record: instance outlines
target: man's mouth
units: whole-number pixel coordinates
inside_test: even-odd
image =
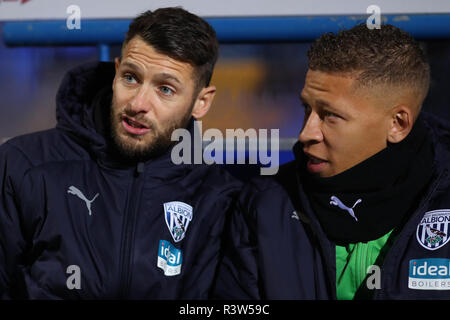
[[[309,161],[313,164],[319,164],[325,161],[314,157],[309,157]]]
[[[307,167],[308,171],[312,173],[317,173],[324,169],[325,166],[327,165],[328,161],[314,156],[310,154],[305,152],[305,154],[308,158]]]
[[[129,133],[135,135],[142,135],[151,130],[148,126],[125,115],[123,116],[122,117],[122,124],[125,130]]]

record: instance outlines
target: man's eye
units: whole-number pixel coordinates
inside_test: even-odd
[[[342,119],[342,117],[335,113],[327,111],[325,111],[323,115],[324,119],[334,120],[341,119]]]
[[[130,74],[124,74],[123,77],[124,80],[128,83],[132,84],[137,82],[134,76]]]
[[[160,89],[159,89],[161,93],[167,96],[170,96],[174,94],[174,90],[173,90],[169,87],[165,86],[161,86]]]

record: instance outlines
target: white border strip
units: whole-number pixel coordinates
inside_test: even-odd
[[[283,0],[276,1],[270,0],[233,0],[221,1],[199,0],[130,0],[126,1],[120,0],[113,1],[109,0],[29,0],[22,4],[23,0],[0,0],[0,20],[29,20],[68,19],[67,8],[72,5],[80,6],[82,19],[129,19],[149,9],[154,10],[161,7],[180,6],[202,17],[239,17],[248,16],[252,17],[265,16],[298,16],[321,15],[367,15],[367,8],[371,5],[376,5],[380,7],[382,14],[411,14],[434,13],[450,13],[450,0],[432,0],[428,1],[420,0],[342,0],[338,1],[332,0]]]

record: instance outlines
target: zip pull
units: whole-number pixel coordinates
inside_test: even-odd
[[[140,174],[144,172],[144,163],[142,162],[138,162],[137,167],[136,165],[136,169],[135,176],[139,176]]]

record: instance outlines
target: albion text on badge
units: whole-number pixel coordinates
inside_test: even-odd
[[[449,235],[450,209],[443,209],[439,210],[427,211],[421,221],[417,227],[416,237],[421,246],[429,250],[436,250],[444,246],[450,240]]]

